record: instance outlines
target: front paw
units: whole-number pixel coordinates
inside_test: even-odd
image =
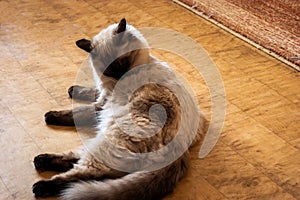
[[[49,180],[43,180],[36,182],[32,187],[32,191],[35,195],[37,197],[47,197],[54,196],[58,195],[59,191],[59,188],[53,181]]]
[[[48,171],[63,171],[63,169],[60,169],[59,166],[56,165],[60,164],[57,162],[62,159],[60,158],[62,157],[51,154],[47,154],[41,154],[35,157],[34,159],[34,163],[35,169],[41,172]]]
[[[88,101],[95,101],[99,94],[95,88],[79,86],[80,85],[73,85],[75,86],[71,86],[68,90],[68,93],[70,98],[79,100]]]
[[[70,98],[73,98],[73,95],[75,99],[77,95],[78,96],[77,92],[76,94],[77,88],[81,87],[77,85],[73,85],[75,86],[71,86],[68,90],[68,93]]]
[[[47,171],[47,165],[50,161],[49,154],[41,154],[37,156],[34,159],[34,165],[36,170],[43,172],[43,171]]]
[[[46,124],[51,125],[69,126],[74,126],[74,123],[72,111],[66,110],[64,111],[50,111],[45,114],[44,117]]]
[[[50,125],[55,125],[59,124],[60,113],[57,111],[50,111],[46,113],[45,112],[44,118],[46,123]]]
[[[79,160],[75,158],[71,159],[64,159],[63,156],[52,154],[40,154],[34,158],[34,165],[37,171],[38,170],[39,172],[50,171],[61,172],[65,172],[73,168],[73,164],[77,162]]]
[[[82,86],[76,85],[72,85],[74,86],[71,86],[68,90],[69,97],[74,99],[85,100],[90,100],[89,93],[89,88],[87,88]]]

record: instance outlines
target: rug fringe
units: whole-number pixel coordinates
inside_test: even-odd
[[[185,4],[178,0],[171,0],[175,3],[185,8],[199,16],[204,19],[210,22],[229,33],[235,36],[253,46],[258,49],[282,62],[287,65],[293,68],[298,71],[300,71],[300,66],[298,66],[285,58],[274,52],[268,49],[253,41],[246,37],[231,29],[219,22],[213,19],[209,16],[205,15],[204,13],[197,10],[193,6],[191,7]]]

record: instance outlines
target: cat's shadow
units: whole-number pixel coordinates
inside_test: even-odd
[[[37,172],[39,177],[43,179],[49,179],[53,176],[58,175],[56,174],[60,174],[60,172],[44,171],[46,172]]]
[[[45,126],[50,129],[56,130],[57,131],[66,132],[66,131],[70,132],[74,132],[76,129],[76,127],[74,126],[62,126],[52,125],[46,124]]]

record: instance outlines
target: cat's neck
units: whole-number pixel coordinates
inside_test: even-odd
[[[152,55],[150,54],[148,49],[144,49],[136,51],[134,56],[130,67],[129,70],[135,67],[142,65],[153,63],[155,59],[154,59]]]

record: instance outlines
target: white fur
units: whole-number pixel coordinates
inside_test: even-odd
[[[182,80],[172,69],[169,65],[150,55],[148,44],[142,34],[132,26],[127,24],[126,31],[122,33],[124,38],[135,38],[130,42],[126,42],[116,49],[113,43],[115,35],[113,34],[118,24],[115,24],[102,31],[92,39],[92,45],[93,48],[90,59],[94,74],[95,84],[101,92],[97,102],[107,102],[100,113],[101,121],[98,125],[97,136],[90,142],[84,156],[86,159],[80,162],[98,162],[92,166],[103,170],[102,165],[109,167],[116,166],[121,168],[133,167],[133,172],[137,170],[130,164],[138,161],[135,153],[128,150],[126,142],[133,139],[137,140],[141,134],[147,134],[140,130],[138,126],[132,122],[132,115],[127,107],[130,103],[130,99],[135,89],[139,88],[142,83],[152,83],[165,86],[175,93],[180,103],[180,109],[181,116],[175,116],[173,125],[166,130],[176,133],[178,141],[174,143],[175,147],[167,159],[165,153],[170,153],[167,148],[164,148],[164,144],[157,144],[162,148],[155,153],[151,154],[147,154],[146,164],[142,170],[147,169],[160,170],[159,165],[165,170],[158,173],[167,173],[165,160],[170,160],[170,164],[180,157],[195,140],[198,140],[203,132],[204,124],[204,118],[202,114],[199,110],[188,87],[186,87]],[[146,175],[142,172],[136,172],[131,175],[126,176],[122,179],[103,182],[77,183],[63,193],[63,199],[118,199],[115,195],[122,190],[116,187],[121,187],[133,190],[134,186],[141,182],[148,184],[145,178],[163,178],[156,174],[150,174]],[[107,64],[103,62],[103,59],[111,54],[121,56],[132,54],[133,60],[131,68],[134,72],[118,81],[101,75]],[[150,128],[161,131],[157,124],[150,124],[147,130]],[[178,181],[179,177],[175,173],[173,182]],[[114,87],[121,87],[121,90],[114,90]],[[127,132],[128,138],[124,137],[124,132]],[[137,50],[132,52],[129,50]],[[137,180],[136,184],[133,180]]]

